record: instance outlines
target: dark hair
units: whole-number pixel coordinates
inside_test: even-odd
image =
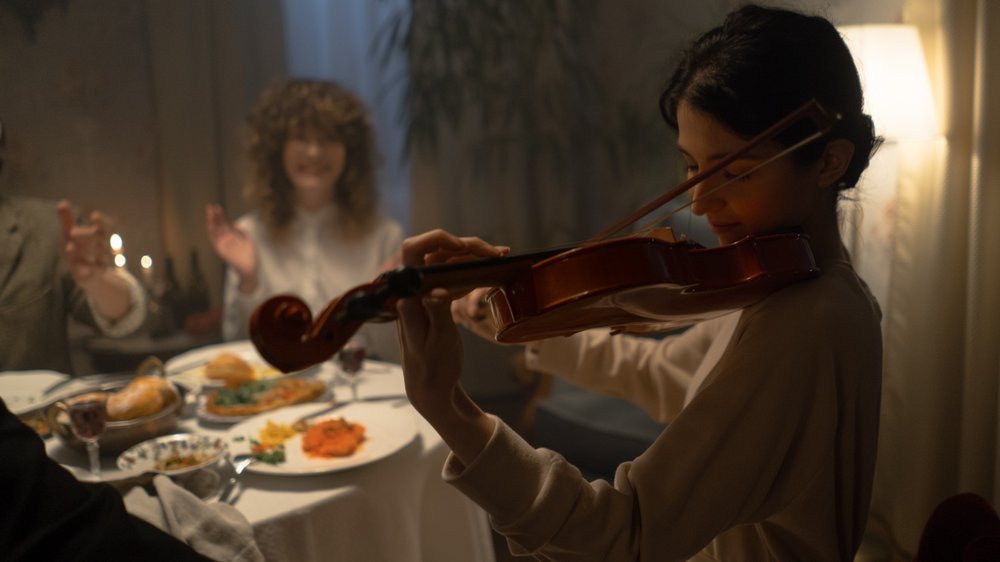
[[[781,9],[747,5],[730,13],[722,25],[702,34],[684,54],[660,99],[660,112],[671,127],[677,128],[677,106],[682,99],[693,108],[712,116],[740,136],[751,138],[815,97],[828,110],[841,113],[842,119],[824,139],[845,138],[855,145],[853,158],[840,181],[840,188],[854,187],[881,140],[875,134],[872,119],[862,111],[863,95],[859,77],[850,52],[836,28],[826,19]],[[786,147],[807,135],[809,124],[802,123],[777,136],[775,140]],[[813,161],[821,155],[825,145],[821,139],[797,150],[794,156],[800,161]]]
[[[308,129],[317,130],[329,138],[343,143],[345,147],[345,168],[334,189],[334,204],[343,211],[338,225],[345,233],[352,234],[365,227],[375,214],[377,203],[375,171],[380,160],[375,148],[374,133],[366,106],[352,93],[335,83],[316,80],[293,79],[276,81],[262,93],[260,100],[247,119],[248,156],[252,165],[252,176],[247,192],[250,202],[257,208],[264,223],[276,234],[282,234],[293,219],[293,188],[283,166],[283,150],[287,139]]]

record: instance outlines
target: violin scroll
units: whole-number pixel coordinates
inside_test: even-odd
[[[337,330],[322,330],[322,324],[315,325],[308,305],[298,298],[290,295],[279,295],[264,302],[255,310],[250,319],[250,330],[251,339],[260,354],[268,363],[286,373],[303,369],[327,360],[353,335],[360,323],[349,334],[345,326]]]

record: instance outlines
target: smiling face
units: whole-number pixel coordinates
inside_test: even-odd
[[[346,159],[346,149],[343,143],[331,139],[312,128],[290,135],[284,145],[283,154],[284,169],[295,190],[295,196],[300,205],[308,209],[315,209],[333,201],[334,187],[345,169]]]
[[[829,183],[822,169],[822,160],[805,164],[797,162],[788,154],[725,186],[720,185],[743,174],[782,151],[782,147],[773,143],[763,143],[690,190],[693,199],[692,212],[705,217],[721,244],[730,244],[750,235],[760,235],[806,225],[820,209],[820,204],[827,201]],[[747,140],[735,134],[711,116],[692,108],[681,100],[677,112],[679,148],[688,166],[688,178],[742,147]]]

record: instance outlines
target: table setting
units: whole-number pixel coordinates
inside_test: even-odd
[[[266,364],[249,341],[236,341],[189,350],[151,369],[147,364],[136,374],[100,375],[75,378],[49,371],[0,372],[0,394],[9,409],[43,436],[47,454],[81,481],[108,483],[123,493],[129,511],[152,513],[149,502],[177,502],[168,508],[191,510],[191,502],[201,502],[224,520],[231,506],[248,522],[258,548],[267,560],[493,561],[492,539],[485,512],[440,479],[440,471],[449,450],[434,430],[418,415],[406,399],[400,365],[364,358],[363,341],[337,359],[287,375]]]

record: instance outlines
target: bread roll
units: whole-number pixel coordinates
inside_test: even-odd
[[[134,419],[155,414],[172,403],[177,397],[176,392],[168,382],[159,378],[143,376],[139,376],[134,379],[123,389],[109,396],[107,402],[107,412],[109,420],[116,421],[121,421]]]
[[[222,353],[210,361],[205,367],[205,376],[209,379],[223,382],[227,387],[234,388],[245,382],[252,380],[254,372],[252,367],[248,363],[238,356],[230,353]]]

